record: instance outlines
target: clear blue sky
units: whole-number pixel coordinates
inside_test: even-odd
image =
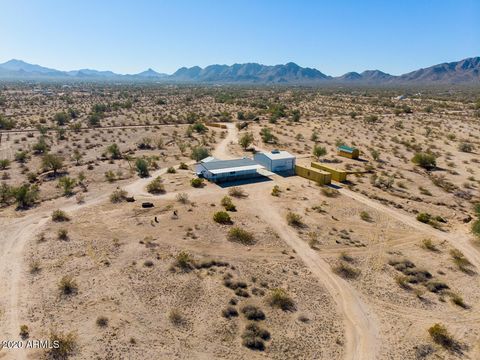
[[[366,69],[378,69],[394,74],[398,74],[439,63],[480,55],[480,0],[323,0],[203,0],[130,0],[0,0],[0,62],[15,58],[62,70],[89,68],[126,73],[136,73],[151,67],[157,71],[170,73],[182,66],[255,62],[272,65],[292,61],[302,66],[314,67],[330,75],[339,75],[349,71],[362,71]]]

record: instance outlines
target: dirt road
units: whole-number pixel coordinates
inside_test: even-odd
[[[398,210],[386,206],[378,202],[345,188],[342,188],[338,190],[344,195],[349,197],[370,207],[383,213],[387,214],[409,226],[420,231],[425,234],[444,240],[448,241],[450,245],[460,250],[465,256],[476,268],[477,273],[480,269],[480,253],[476,247],[472,244],[468,235],[460,233],[446,233],[418,221],[413,217]]]

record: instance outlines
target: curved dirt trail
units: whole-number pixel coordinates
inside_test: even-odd
[[[227,136],[217,145],[215,149],[212,153],[212,157],[213,156],[219,159],[231,159],[235,157],[230,153],[228,149],[228,145],[232,142],[236,142],[238,137],[238,131],[233,123],[228,123],[226,124],[228,131]]]
[[[448,241],[450,245],[460,250],[465,256],[476,268],[477,273],[480,269],[480,253],[476,247],[471,243],[470,239],[466,234],[456,233],[448,233],[435,229],[430,226],[420,222],[414,218],[398,210],[386,206],[378,202],[368,198],[362,195],[347,189],[342,188],[338,190],[343,194],[374,209],[387,214],[409,226],[431,236],[439,238]]]
[[[379,330],[375,315],[361,299],[356,291],[343,279],[333,273],[329,264],[320,257],[317,252],[310,248],[306,242],[299,237],[295,230],[286,224],[285,217],[281,215],[276,207],[272,205],[269,197],[260,195],[253,200],[252,209],[258,208],[254,204],[262,203],[260,215],[278,234],[286,244],[292,248],[303,262],[325,287],[332,297],[344,318],[346,339],[344,359],[353,360],[375,360],[378,348]]]

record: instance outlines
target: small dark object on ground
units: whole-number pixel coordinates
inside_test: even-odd
[[[127,202],[135,202],[135,201],[134,197],[126,197],[125,200]]]
[[[154,204],[150,202],[143,202],[142,204],[142,208],[153,208],[154,206]]]

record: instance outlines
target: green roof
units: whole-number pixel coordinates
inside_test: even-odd
[[[357,149],[355,148],[344,145],[342,145],[338,147],[338,150],[346,152],[351,153]]]

